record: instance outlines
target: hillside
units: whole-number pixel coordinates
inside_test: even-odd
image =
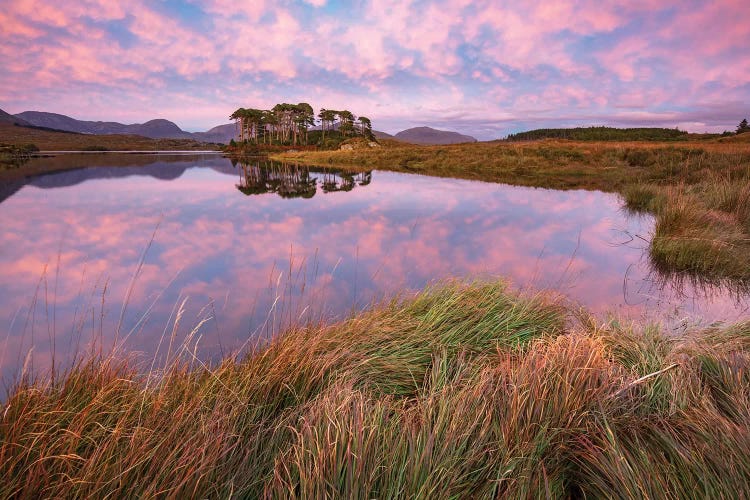
[[[373,131],[373,135],[374,135],[376,139],[380,140],[385,139],[394,139],[394,136],[385,132],[374,130]]]
[[[716,139],[715,138],[716,142],[725,143],[745,144],[750,143],[750,133],[743,133],[735,135],[723,137]]]
[[[193,134],[183,131],[173,122],[163,119],[155,119],[142,124],[128,125],[123,133],[143,136],[156,139],[162,138],[185,139],[193,139]]]
[[[197,132],[192,134],[192,138],[205,142],[210,142],[228,144],[233,139],[238,139],[237,125],[233,123],[216,126],[205,132]]]
[[[476,138],[469,136],[460,134],[456,132],[446,131],[430,128],[432,127],[415,127],[397,133],[393,138],[398,140],[415,144],[432,145],[439,145],[477,142]]]
[[[23,119],[10,114],[0,109],[0,123],[5,124],[11,124],[11,125],[15,124],[24,126],[30,124]]]
[[[50,151],[59,150],[108,150],[113,151],[136,150],[152,151],[161,150],[201,150],[210,149],[207,145],[192,139],[172,139],[168,138],[154,139],[137,135],[113,134],[98,135],[60,132],[18,126],[8,123],[0,123],[0,142],[15,144],[34,144],[42,150]]]
[[[62,114],[34,111],[25,111],[14,116],[36,126],[50,128],[65,131],[88,134],[123,134],[138,135],[155,139],[160,138],[188,139],[193,138],[191,133],[183,131],[173,122],[163,119],[155,119],[142,124],[132,124],[128,125],[116,122],[90,121],[78,120]]]
[[[112,134],[122,134],[137,135],[154,139],[192,139],[200,142],[227,143],[232,139],[238,139],[236,124],[232,123],[216,126],[205,132],[192,133],[183,130],[173,122],[163,119],[154,119],[141,124],[124,124],[119,122],[78,120],[68,116],[59,114],[35,111],[26,111],[15,115],[16,119],[22,120],[36,126],[77,133],[103,135]]]

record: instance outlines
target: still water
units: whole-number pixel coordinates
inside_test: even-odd
[[[187,336],[195,353],[207,360],[242,348],[290,323],[342,318],[384,296],[417,290],[432,282],[449,277],[505,277],[520,289],[551,288],[598,314],[667,322],[672,327],[748,318],[748,296],[720,288],[700,288],[661,277],[650,268],[646,250],[653,226],[651,217],[627,214],[618,195],[591,191],[556,191],[377,171],[355,174],[257,161],[239,165],[217,155],[97,155],[33,160],[72,163],[83,168],[33,178],[0,188],[0,368],[6,380],[23,369],[39,371],[48,367],[53,354],[59,366],[96,342],[151,356],[170,342],[183,345]]]

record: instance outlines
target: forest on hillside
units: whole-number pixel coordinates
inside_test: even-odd
[[[687,140],[688,132],[677,129],[661,128],[617,128],[600,126],[600,127],[555,128],[537,129],[508,135],[506,141],[521,141],[547,139],[561,139],[591,141],[672,141]]]

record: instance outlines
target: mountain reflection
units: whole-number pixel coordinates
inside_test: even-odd
[[[189,168],[193,168],[198,164],[224,174],[234,175],[235,171],[227,161],[218,154],[166,154],[61,154],[54,156],[35,157],[27,160],[24,169],[9,171],[0,180],[0,204],[28,184],[42,189],[52,189],[72,187],[88,181],[104,179],[120,179],[129,177],[146,176],[161,180],[170,181],[180,178]],[[27,171],[36,171],[48,172],[33,176],[28,176]]]
[[[343,170],[311,167],[286,163],[274,162],[264,157],[250,160],[246,159],[239,162],[240,178],[239,183],[235,185],[239,191],[248,196],[270,193],[275,193],[284,198],[312,198],[317,192],[319,185],[324,193],[339,192],[350,192],[356,185],[365,186],[372,182],[372,172],[351,172]]]

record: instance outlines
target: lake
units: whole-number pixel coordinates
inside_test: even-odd
[[[40,371],[49,368],[53,354],[59,367],[95,343],[159,357],[172,345],[189,345],[199,358],[209,360],[251,345],[290,324],[343,318],[377,300],[399,292],[410,293],[445,277],[506,278],[520,289],[553,289],[601,316],[661,321],[677,331],[690,325],[748,318],[748,295],[718,286],[706,287],[662,276],[649,265],[647,250],[654,219],[625,212],[619,195],[592,191],[558,191],[377,171],[358,173],[274,164],[262,159],[236,164],[217,155],[108,155],[64,156],[34,160],[82,167],[12,183],[0,189],[0,318],[3,333],[0,366],[6,381],[21,370]]]

